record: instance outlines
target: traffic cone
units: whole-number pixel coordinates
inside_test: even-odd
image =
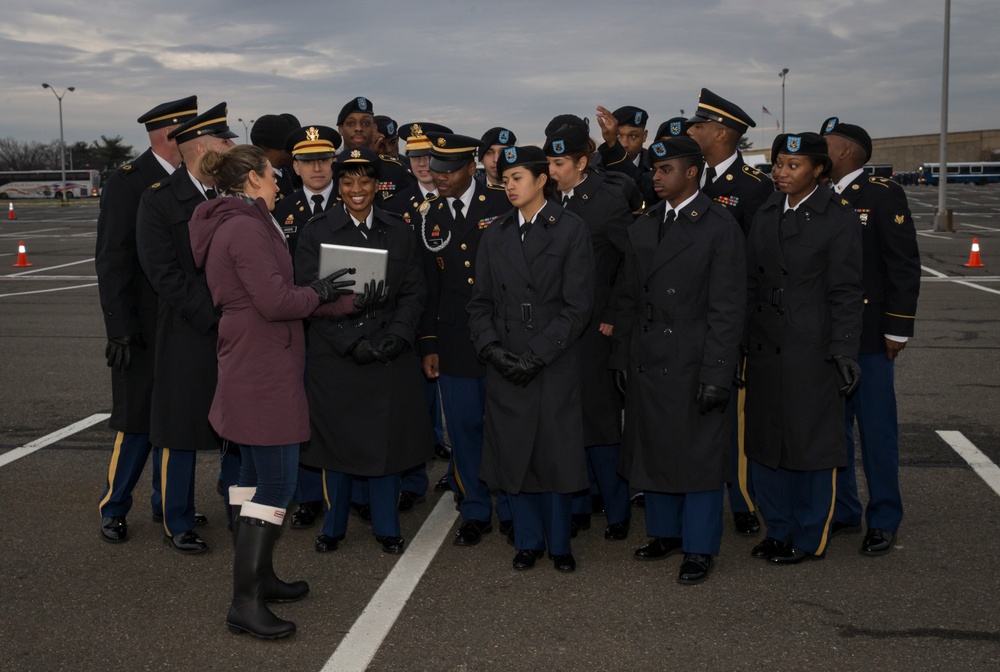
[[[969,260],[964,266],[970,268],[984,267],[984,265],[981,261],[979,244],[978,242],[978,238],[974,238],[972,244]]]
[[[17,262],[12,267],[29,267],[33,265],[28,262],[25,246],[23,241],[19,241]]]
[[[10,202],[9,203],[9,210],[8,219],[11,220],[15,220],[17,219],[12,201]]]

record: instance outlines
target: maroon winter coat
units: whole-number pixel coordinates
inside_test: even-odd
[[[234,196],[202,202],[188,224],[195,263],[204,268],[214,304],[222,309],[218,340],[218,382],[209,416],[210,423],[221,437],[240,444],[262,446],[301,443],[310,438],[308,407],[304,386],[305,344],[302,319],[314,313],[320,305],[317,295],[310,287],[295,287],[292,260],[283,236],[261,198],[251,204]],[[319,310],[321,315],[340,316],[354,311],[350,295]]]

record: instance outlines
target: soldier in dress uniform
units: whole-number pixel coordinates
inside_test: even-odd
[[[292,157],[286,147],[285,141],[290,133],[301,126],[298,119],[289,112],[279,114],[265,114],[258,118],[251,129],[250,134],[250,143],[263,149],[272,165],[280,189],[279,198],[283,198],[291,194],[302,185],[292,170]]]
[[[546,139],[544,150],[549,162],[548,172],[556,190],[556,197],[566,209],[578,215],[587,223],[596,266],[596,277],[593,318],[580,340],[583,353],[583,370],[581,392],[583,401],[584,437],[590,489],[574,496],[573,513],[574,530],[589,529],[593,511],[607,513],[606,539],[615,540],[627,539],[630,523],[628,483],[617,474],[617,466],[621,437],[622,398],[617,392],[608,364],[614,321],[611,297],[623,256],[627,234],[626,230],[633,220],[628,204],[619,190],[606,183],[603,177],[590,169],[588,148],[589,134],[578,126],[565,126]]]
[[[481,358],[488,363],[482,477],[490,484],[507,492],[514,518],[514,570],[530,570],[547,549],[557,571],[574,572],[577,565],[570,546],[572,494],[589,487],[583,448],[581,337],[591,319],[594,294],[594,259],[586,224],[580,218],[547,199],[548,161],[541,147],[512,147],[505,149],[499,161],[499,171],[505,182],[508,199],[515,208],[490,225],[478,250],[472,296],[467,308],[473,341]]]
[[[838,473],[837,498],[831,533],[860,530],[862,515],[854,466],[854,421],[858,422],[864,471],[869,499],[864,514],[867,530],[860,553],[871,556],[883,555],[891,550],[903,515],[903,509],[898,477],[898,425],[894,385],[894,361],[913,334],[921,271],[915,228],[904,191],[894,181],[866,175],[863,167],[871,159],[872,145],[869,134],[859,126],[843,123],[833,117],[824,122],[821,133],[825,138],[832,162],[831,181],[833,188],[860,216],[862,228],[864,311],[859,360],[862,373],[861,383],[856,393],[847,399],[845,423],[847,450],[847,468]]]
[[[437,189],[429,166],[430,160],[431,140],[427,137],[427,133],[452,133],[451,129],[445,126],[429,122],[412,122],[403,126],[400,132],[405,134],[404,139],[406,144],[405,151],[412,174],[416,183],[397,192],[382,204],[385,210],[398,214],[415,230],[420,217],[420,209],[425,202],[429,203],[438,197]]]
[[[611,367],[625,374],[626,422],[620,470],[637,487],[644,489],[647,533],[653,538],[634,553],[637,560],[659,560],[681,551],[686,554],[677,579],[682,584],[698,584],[708,578],[721,545],[724,486],[729,477],[730,388],[742,337],[745,288],[745,247],[742,232],[731,214],[699,191],[698,179],[703,159],[698,143],[688,137],[673,137],[650,146],[655,186],[663,199],[629,227],[625,266],[619,293]]]
[[[517,142],[516,135],[507,128],[498,126],[490,129],[484,133],[481,139],[482,146],[479,151],[479,160],[483,165],[483,169],[477,172],[477,179],[483,181],[487,187],[501,191],[505,190],[497,169],[497,161],[501,151],[507,147],[515,146]]]
[[[136,249],[136,215],[143,192],[151,185],[165,178],[181,164],[181,156],[176,143],[167,137],[173,129],[197,115],[197,98],[190,97],[160,104],[138,118],[138,123],[144,124],[150,140],[150,147],[134,161],[111,173],[102,191],[100,212],[98,217],[95,265],[108,342],[105,353],[111,371],[113,407],[109,427],[117,432],[108,471],[107,483],[99,504],[102,519],[101,538],[111,543],[125,542],[128,537],[126,516],[131,508],[133,490],[140,477],[150,453],[149,428],[157,307],[156,294],[141,269]],[[159,460],[155,453],[152,468],[152,516],[162,518]]]
[[[374,115],[377,131],[375,152],[383,154],[399,161],[402,165],[408,169],[410,168],[408,158],[399,154],[399,145],[400,139],[398,122],[386,115]]]
[[[419,243],[423,249],[424,268],[428,283],[428,301],[420,326],[420,346],[425,377],[438,381],[452,445],[453,475],[463,521],[453,542],[460,546],[476,546],[483,535],[492,531],[493,502],[489,487],[480,477],[483,436],[483,411],[485,404],[485,367],[478,359],[469,337],[469,315],[465,307],[472,294],[477,250],[486,230],[510,206],[506,196],[488,188],[474,178],[477,153],[482,143],[474,138],[452,134],[428,133],[431,144],[430,167],[440,195],[416,222]],[[511,515],[505,499],[501,494],[497,501],[497,513],[502,534],[509,533]]]
[[[705,157],[705,164],[701,179],[701,190],[705,195],[726,207],[733,215],[746,235],[757,211],[774,190],[771,180],[766,175],[746,164],[737,148],[740,140],[750,127],[755,127],[755,122],[741,108],[703,87],[695,115],[689,120],[687,133],[698,142]],[[743,412],[745,395],[740,388],[742,382],[738,380],[734,388],[736,403],[731,439],[732,471],[733,478],[729,488],[729,501],[737,532],[743,534],[757,534],[761,524],[755,512],[756,499],[743,444]]]
[[[158,296],[158,309],[149,441],[161,451],[163,522],[166,542],[182,553],[200,553],[208,550],[207,544],[194,532],[195,514],[193,497],[197,450],[219,450],[222,444],[209,423],[208,415],[214,394],[217,375],[216,347],[219,312],[214,306],[202,270],[195,268],[187,223],[198,204],[216,196],[212,182],[198,171],[197,161],[207,149],[223,152],[235,145],[231,139],[238,136],[228,127],[226,103],[221,103],[172,130],[168,136],[176,142],[183,160],[182,167],[144,193],[139,207],[136,230],[137,251],[142,268]],[[235,485],[239,473],[223,472],[223,488]]]
[[[345,149],[366,148],[374,151],[376,139],[377,127],[374,114],[373,103],[365,97],[355,97],[343,106],[337,118],[337,127],[343,139]],[[379,171],[380,178],[379,187],[379,198],[383,201],[390,199],[398,192],[414,184],[413,174],[396,158],[383,154],[377,154],[380,162]]]

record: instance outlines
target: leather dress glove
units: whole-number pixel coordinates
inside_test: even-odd
[[[836,367],[838,372],[845,384],[844,386],[839,389],[839,394],[846,397],[853,393],[860,383],[862,373],[859,363],[852,358],[842,355],[833,355],[831,358]]]
[[[623,398],[625,397],[627,378],[627,372],[624,370],[612,370],[614,386],[617,392]]]
[[[357,364],[362,365],[370,364],[376,361],[388,362],[388,360],[384,359],[374,344],[368,338],[362,338],[352,347],[348,353]]]
[[[355,280],[339,280],[337,279],[348,273],[349,269],[345,268],[334,272],[324,278],[313,281],[309,286],[317,293],[321,305],[335,301],[342,296],[352,293],[352,289],[346,289],[355,285]]]
[[[705,415],[714,409],[718,409],[720,413],[725,413],[730,399],[730,389],[723,387],[709,384],[699,383],[696,399],[699,409],[700,415]]]
[[[499,342],[492,342],[483,347],[479,354],[480,360],[489,365],[490,365],[506,378],[509,372],[513,369],[517,362],[518,358],[510,351],[502,347]]]
[[[141,334],[136,334],[123,336],[108,339],[105,351],[105,356],[107,360],[107,366],[112,368],[117,371],[121,371],[128,370],[131,365],[131,347],[137,347],[144,348],[145,346]]]
[[[746,346],[740,345],[736,366],[736,369],[733,384],[737,389],[744,389],[745,385],[745,362],[749,352]]]
[[[362,293],[358,294],[356,293],[353,299],[354,308],[359,311],[366,310],[376,306],[380,306],[386,303],[388,296],[388,289],[383,281],[371,280],[365,284]]]
[[[543,361],[529,349],[519,356],[513,368],[505,377],[511,383],[524,387],[528,385],[541,370],[544,365]]]
[[[409,344],[404,339],[397,335],[393,334],[388,334],[381,339],[376,348],[376,353],[381,361],[389,362],[394,360],[409,348]]]

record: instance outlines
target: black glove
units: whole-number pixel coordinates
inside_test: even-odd
[[[345,268],[334,272],[324,278],[313,281],[309,286],[317,293],[321,305],[335,301],[342,296],[352,293],[352,290],[346,288],[354,286],[356,284],[354,280],[348,280],[338,281],[337,279],[348,273],[349,269]]]
[[[131,347],[137,347],[144,348],[145,346],[141,334],[137,334],[118,337],[108,339],[105,351],[105,356],[107,360],[107,366],[112,368],[117,371],[129,370],[131,363]]]
[[[733,384],[737,389],[744,389],[745,385],[745,363],[748,352],[748,347],[741,345],[739,350]]]
[[[376,353],[381,361],[389,362],[395,359],[409,348],[409,344],[404,339],[397,335],[393,334],[386,334],[379,343],[376,348]]]
[[[846,397],[855,391],[860,383],[861,375],[861,369],[857,361],[849,357],[842,355],[833,355],[831,358],[837,369],[845,385],[839,389],[839,394]]]
[[[373,307],[384,305],[388,297],[388,289],[385,285],[384,281],[378,281],[372,280],[364,284],[364,288],[363,292],[354,296],[353,301],[354,308],[359,311],[366,310]]]
[[[354,344],[348,353],[357,364],[362,365],[370,364],[376,361],[381,361],[388,364],[388,360],[383,358],[381,354],[372,342],[366,338],[362,338]]]
[[[715,409],[719,409],[719,413],[725,413],[730,399],[730,388],[707,384],[699,383],[696,399],[699,407],[699,411],[700,415],[704,415]]]
[[[627,372],[624,370],[612,370],[614,386],[616,390],[621,396],[623,398],[625,397],[627,377]]]
[[[529,349],[518,357],[514,367],[504,377],[509,382],[524,387],[528,385],[541,370],[544,365],[543,361]]]
[[[479,355],[481,361],[490,365],[506,378],[510,371],[512,371],[518,360],[518,357],[508,350],[502,347],[499,342],[492,342],[484,346]]]

